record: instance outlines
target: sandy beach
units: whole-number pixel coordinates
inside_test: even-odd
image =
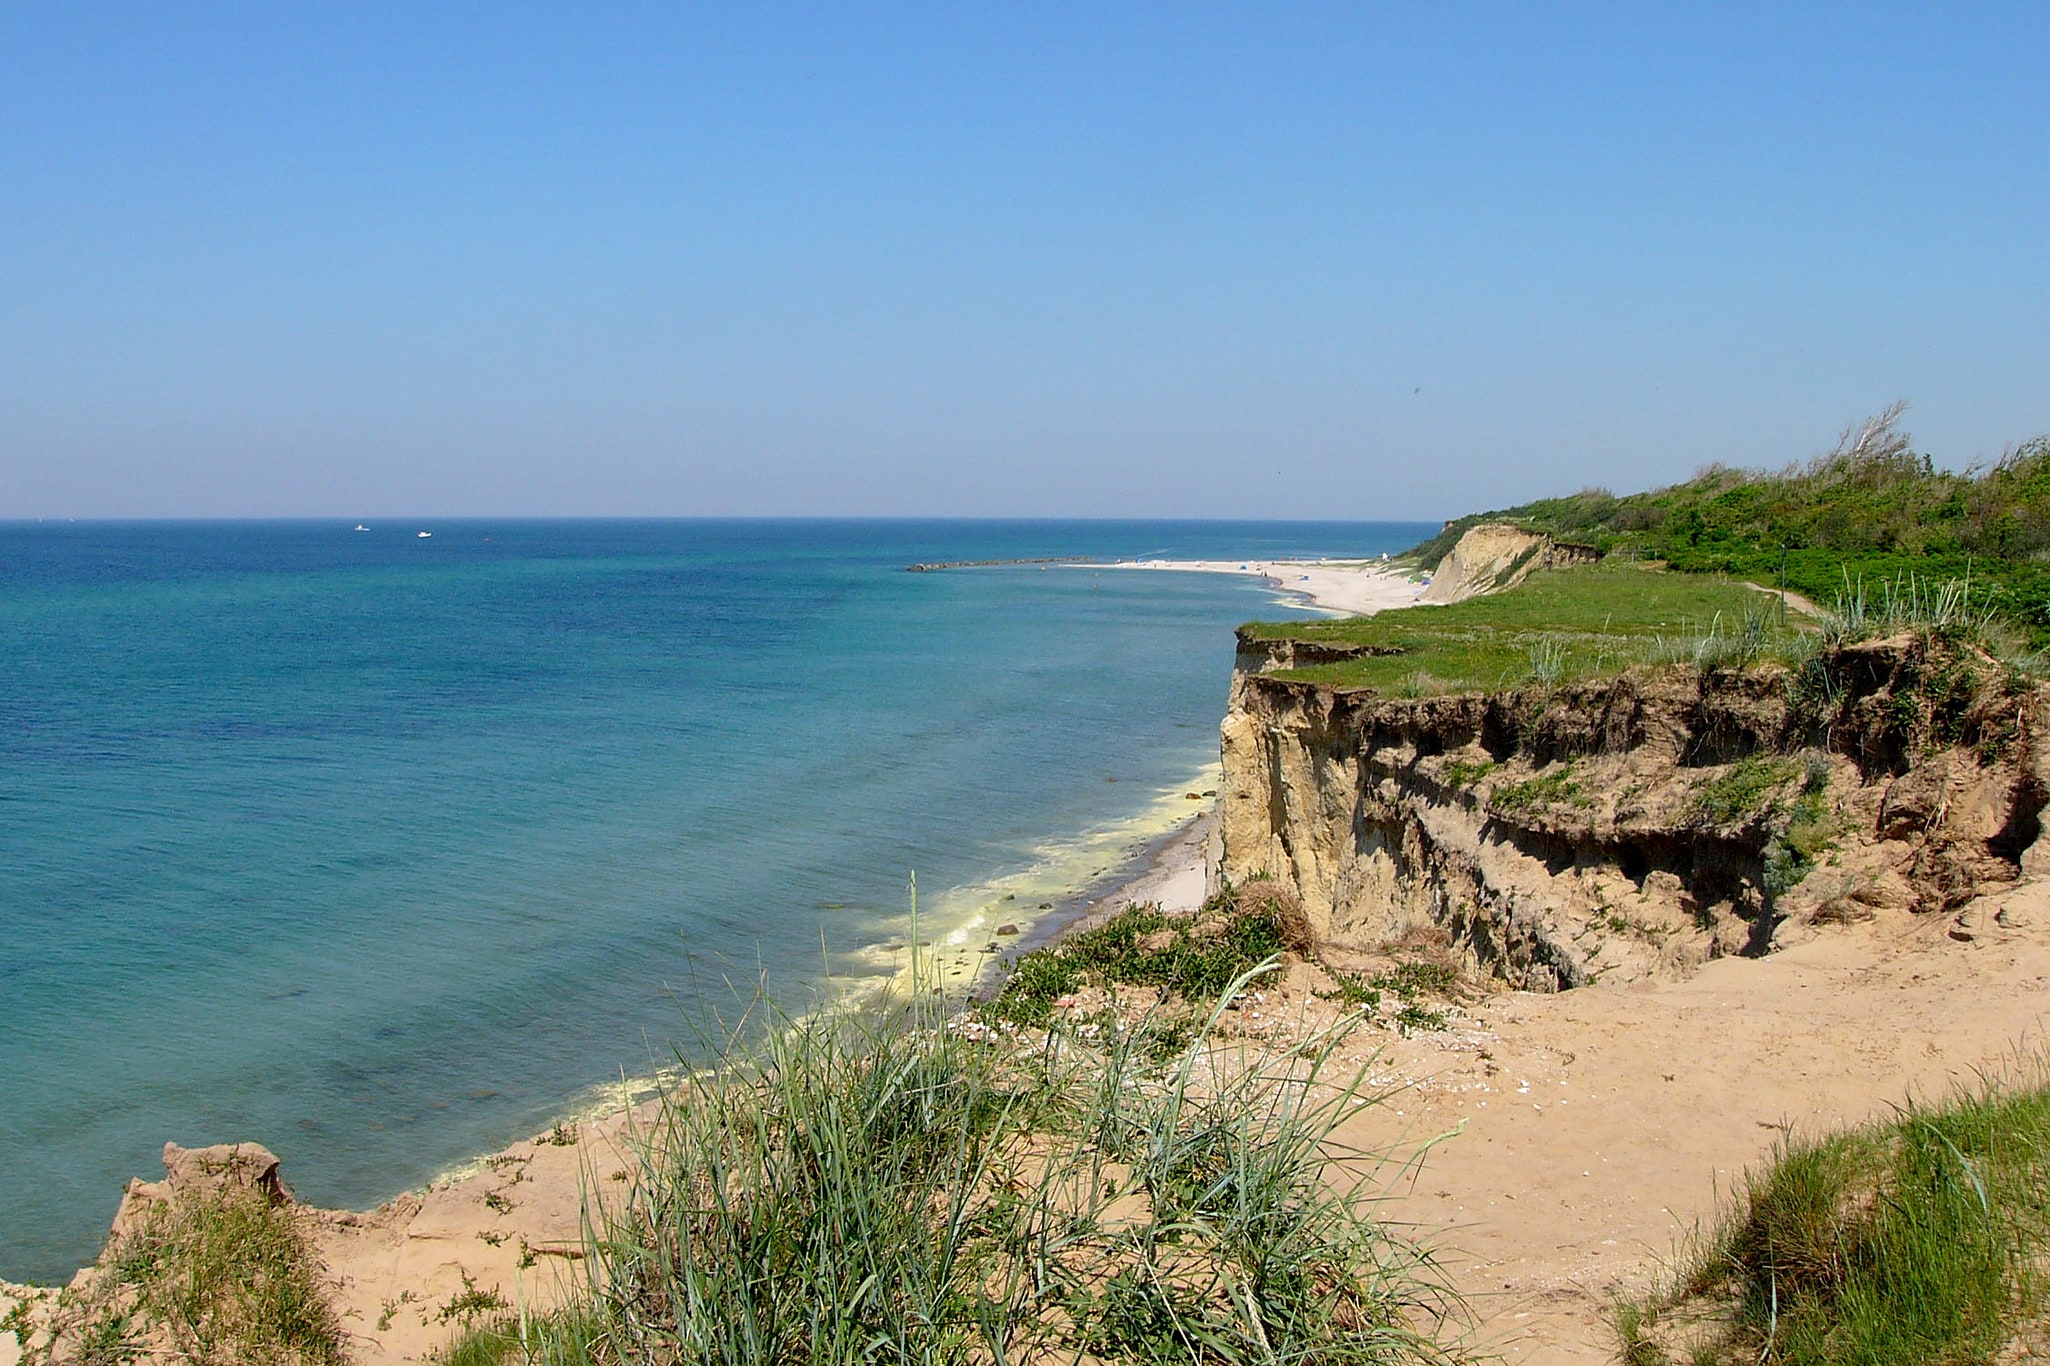
[[[1644,1289],[1775,1143],[1884,1115],[1911,1096],[1936,1099],[1989,1078],[2014,1078],[2041,1049],[2050,958],[2050,884],[2029,883],[1977,907],[1970,940],[1956,938],[1950,919],[1895,912],[1863,925],[1830,927],[1763,959],[1720,958],[1686,979],[1546,994],[1500,992],[1473,1002],[1451,1032],[1390,1041],[1373,1070],[1414,1085],[1391,1105],[1364,1111],[1343,1136],[1365,1148],[1400,1147],[1451,1132],[1382,1206],[1383,1218],[1407,1225],[1430,1241],[1475,1311],[1480,1349],[1514,1363],[1606,1363],[1619,1359],[1609,1313],[1617,1297]]]
[[[1089,568],[1249,575],[1266,579],[1279,590],[1303,600],[1309,606],[1340,616],[1363,615],[1414,604],[1425,585],[1410,575],[1390,567],[1386,561],[1300,560],[1259,560],[1239,561],[1162,559],[1084,566]]]

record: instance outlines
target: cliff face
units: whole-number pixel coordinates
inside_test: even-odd
[[[1683,972],[1706,957],[1761,953],[1790,936],[1886,911],[1947,912],[2050,861],[2050,842],[2037,843],[2050,779],[2042,689],[2009,681],[1994,662],[1967,649],[1907,637],[1833,650],[1801,666],[1701,671],[1683,664],[1564,687],[1407,699],[1277,679],[1269,671],[1301,662],[1299,646],[1244,639],[1224,725],[1220,875],[1233,881],[1271,875],[1296,889],[1323,940],[1370,949],[1423,922],[1446,930],[1474,968],[1520,988],[1546,990]]]

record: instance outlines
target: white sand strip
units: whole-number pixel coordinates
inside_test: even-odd
[[[1092,904],[1087,919],[1093,924],[1127,907],[1151,903],[1171,913],[1194,913],[1205,900],[1208,846],[1218,820],[1213,806],[1187,823],[1172,839],[1163,844],[1145,868],[1129,880]]]
[[[1415,603],[1425,585],[1379,561],[1301,560],[1255,560],[1239,561],[1154,559],[1083,567],[1239,574],[1266,578],[1280,590],[1303,598],[1310,606],[1339,615],[1366,615]]]

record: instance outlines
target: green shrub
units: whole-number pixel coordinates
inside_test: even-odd
[[[1547,807],[1568,806],[1585,808],[1593,805],[1593,800],[1584,794],[1579,784],[1572,776],[1573,765],[1569,760],[1550,772],[1542,773],[1524,781],[1497,787],[1489,797],[1489,809],[1504,815],[1524,815]]]
[[[598,1216],[588,1242],[588,1293],[569,1311],[529,1322],[521,1360],[541,1362],[908,1363],[930,1366],[1022,1360],[1428,1362],[1451,1359],[1430,1337],[1457,1307],[1422,1253],[1370,1219],[1368,1186],[1346,1195],[1331,1185],[1333,1127],[1366,1096],[1321,1074],[1340,1037],[1325,1034],[1283,1058],[1209,1044],[1215,1012],[1164,1073],[1146,1054],[1143,1029],[1089,1047],[1059,1024],[1037,1044],[962,1023],[928,996],[897,1015],[788,1021],[716,1072],[691,1071],[639,1142],[640,1164],[627,1194]],[[1257,977],[1258,969],[1225,984],[1233,995]]]
[[[1798,770],[1792,760],[1777,756],[1751,756],[1730,765],[1721,773],[1700,785],[1695,791],[1689,803],[1690,814],[1716,825],[1728,825],[1769,816],[1779,791],[1793,780]]]
[[[996,997],[978,1009],[984,1020],[1043,1027],[1051,1018],[1055,1002],[1085,986],[1150,985],[1195,1002],[1216,998],[1238,975],[1286,947],[1306,947],[1306,927],[1295,899],[1276,884],[1255,880],[1212,899],[1195,917],[1168,916],[1155,905],[1134,906],[1118,913],[1099,926],[1076,933],[1010,962]]]
[[[273,1205],[262,1189],[230,1184],[218,1189],[184,1192],[152,1206],[105,1251],[100,1276],[58,1296],[55,1322],[67,1341],[77,1345],[77,1366],[102,1366],[164,1356],[200,1366],[337,1366],[345,1360],[344,1336],[299,1211],[289,1205]]]
[[[1493,771],[1497,765],[1493,760],[1469,761],[1455,760],[1444,764],[1443,777],[1447,785],[1456,788],[1469,788]]]
[[[2021,1328],[2039,1321],[2046,1307],[2043,1260],[2050,1247],[2050,1090],[2039,1077],[2027,1086],[1986,1088],[1932,1107],[1908,1106],[1894,1118],[1808,1140],[1781,1144],[1765,1167],[1748,1178],[1733,1211],[1676,1274],[1667,1291],[1626,1305],[1617,1324],[1632,1363],[1654,1366],[1682,1349],[1695,1361],[1764,1360],[1798,1366],[1991,1361]]]
[[[1425,995],[1449,993],[1459,980],[1456,970],[1444,963],[1420,959],[1407,959],[1367,979],[1326,966],[1335,988],[1320,994],[1372,1017],[1378,1012],[1385,996],[1393,995],[1401,1003],[1393,1021],[1404,1033],[1439,1031],[1449,1024],[1446,1014],[1422,1004]]]

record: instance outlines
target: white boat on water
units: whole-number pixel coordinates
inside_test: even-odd
[[[356,532],[362,533],[371,530],[366,525],[358,523],[353,529]]]
[[[417,538],[430,538],[433,532],[423,530],[416,533]]]

